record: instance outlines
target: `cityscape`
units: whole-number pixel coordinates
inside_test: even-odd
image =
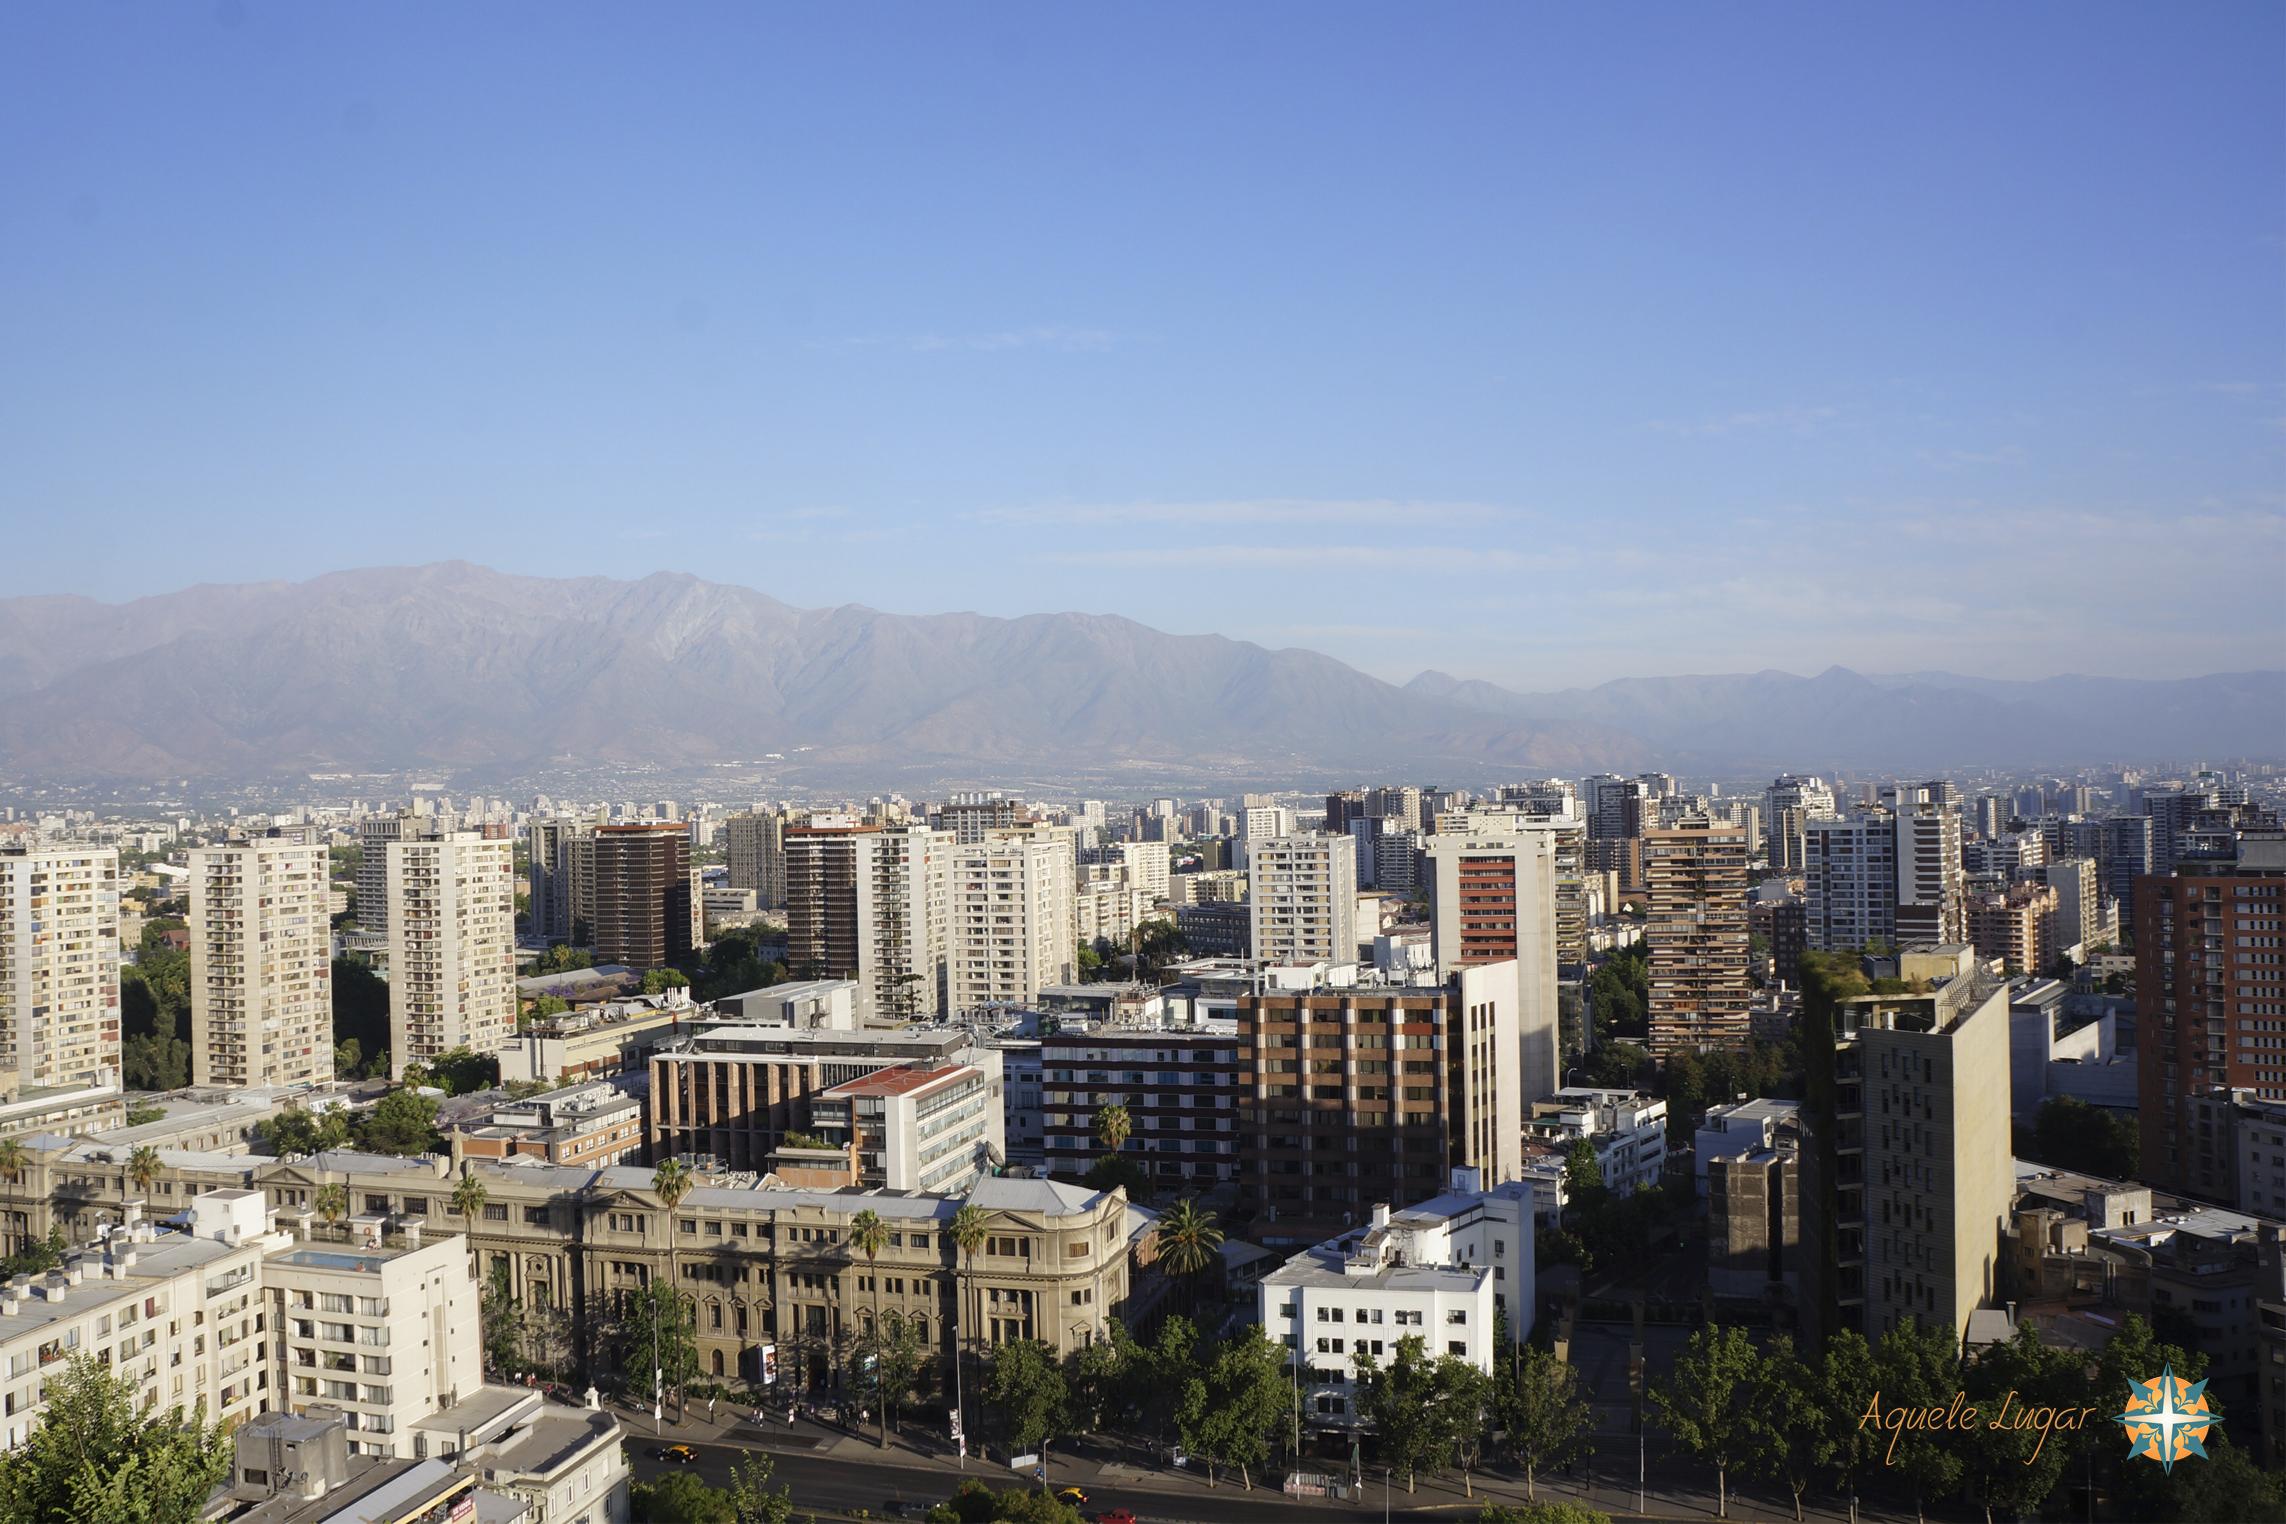
[[[232,0],[201,8],[0,14],[0,133],[23,166],[0,262],[0,1184],[0,1520],[10,1524],[1214,1524],[1412,1517],[1456,1524],[2286,1520],[2286,75],[2286,11],[2257,4],[1886,8],[1102,7],[309,9]]]

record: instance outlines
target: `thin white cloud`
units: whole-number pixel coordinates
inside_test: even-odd
[[[1491,545],[1221,544],[1190,546],[1159,545],[1098,549],[1049,549],[1038,552],[1039,559],[1072,566],[1178,569],[1196,573],[1227,572],[1257,573],[1265,570],[1482,572],[1488,570],[1520,572],[1558,571],[1577,565],[1578,557],[1570,552],[1529,552]]]
[[[1719,437],[1740,433],[1763,432],[1787,432],[1799,435],[1808,435],[1841,417],[1841,408],[1829,405],[1788,405],[1772,408],[1743,411],[1692,420],[1653,420],[1648,427],[1660,432],[1693,437]]]
[[[1098,352],[1110,350],[1121,342],[1121,336],[1107,329],[1063,325],[1039,325],[1034,327],[963,333],[927,332],[887,335],[862,335],[810,342],[811,349],[881,349],[923,353],[955,351],[998,352],[1030,349],[1060,352]]]
[[[1526,516],[1524,511],[1480,503],[1382,499],[1265,499],[1012,507],[982,509],[970,516],[980,522],[1027,526],[1249,524],[1417,526],[1423,524],[1481,524]]]

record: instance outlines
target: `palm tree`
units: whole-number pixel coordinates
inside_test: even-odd
[[[1098,1107],[1094,1117],[1094,1128],[1097,1139],[1109,1154],[1117,1155],[1132,1132],[1132,1120],[1128,1110],[1122,1103]]]
[[[975,1255],[984,1247],[988,1236],[988,1218],[984,1209],[973,1202],[965,1202],[955,1211],[950,1224],[950,1235],[965,1260],[966,1273],[956,1288],[954,1335],[955,1339],[956,1407],[960,1408],[962,1434],[968,1433],[965,1410],[965,1388],[962,1371],[969,1332],[974,1320],[963,1313],[963,1300],[974,1296],[973,1277]]]
[[[29,1156],[21,1141],[15,1138],[0,1139],[0,1175],[5,1175],[11,1183],[20,1185],[29,1161]]]
[[[696,1183],[692,1170],[679,1159],[671,1157],[656,1166],[652,1183],[654,1192],[670,1217]],[[680,1317],[681,1295],[679,1288],[679,1257],[676,1247],[675,1225],[671,1220],[665,1223],[669,1254],[666,1306],[674,1307],[676,1316]],[[682,1388],[678,1387],[678,1423],[685,1415],[685,1400]],[[664,1316],[663,1308],[655,1302],[653,1316]]]
[[[348,1211],[348,1194],[344,1185],[336,1183],[321,1186],[315,1194],[313,1203],[316,1210],[331,1229],[337,1227]]]
[[[1200,1210],[1191,1198],[1181,1199],[1168,1209],[1155,1226],[1154,1241],[1158,1258],[1170,1275],[1184,1278],[1195,1304],[1197,1277],[1219,1259],[1219,1250],[1224,1238],[1213,1213]]]
[[[888,1231],[882,1219],[872,1209],[864,1209],[853,1216],[849,1231],[849,1241],[852,1248],[866,1257],[869,1266],[873,1305],[872,1334],[880,1424],[879,1447],[886,1448],[887,1406],[885,1372],[883,1368],[883,1333],[880,1304],[880,1277],[878,1273],[878,1253],[887,1244]]]
[[[161,1173],[162,1168],[157,1148],[149,1145],[140,1145],[132,1150],[127,1167],[127,1177],[139,1191],[147,1195]]]
[[[464,1219],[472,1231],[475,1217],[485,1204],[489,1192],[483,1182],[464,1164],[464,1172],[451,1194],[451,1205]]]

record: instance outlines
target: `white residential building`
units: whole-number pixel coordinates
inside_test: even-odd
[[[117,850],[108,846],[0,847],[0,1104],[30,1100],[44,1093],[116,1095],[120,1085],[119,899]]]
[[[71,1252],[60,1269],[0,1288],[0,1448],[14,1449],[24,1443],[41,1418],[43,1386],[72,1355],[91,1355],[134,1386],[138,1411],[158,1417],[179,1408],[186,1416],[203,1406],[205,1421],[237,1424],[269,1407],[268,1369],[261,1323],[260,1265],[267,1247],[261,1196],[255,1192],[214,1192],[193,1202],[190,1232],[161,1234],[138,1217],[101,1245]]]
[[[1887,810],[1870,810],[1842,818],[1812,818],[1805,825],[1806,884],[1804,937],[1808,949],[1820,951],[1849,950],[1875,943],[1894,944],[1897,933],[1897,822]]]
[[[1314,1246],[1267,1274],[1259,1284],[1261,1318],[1269,1337],[1297,1354],[1304,1421],[1320,1429],[1355,1428],[1360,1423],[1354,1359],[1361,1352],[1387,1367],[1403,1338],[1421,1337],[1428,1357],[1456,1356],[1489,1373],[1514,1351],[1495,1347],[1496,1319],[1505,1313],[1510,1343],[1520,1348],[1530,1335],[1535,1310],[1534,1217],[1530,1187],[1516,1180],[1482,1191],[1474,1170],[1455,1170],[1455,1189],[1401,1212],[1374,1206],[1369,1224]]]
[[[953,1013],[967,1013],[992,1004],[1020,1004],[1032,1001],[1043,986],[1070,982],[1074,975],[1077,938],[1071,844],[1065,839],[1038,839],[1023,833],[1002,833],[980,842],[957,847],[952,854],[952,909],[949,948],[949,1002]]]
[[[1116,849],[1125,863],[1130,877],[1152,905],[1163,903],[1169,898],[1171,873],[1169,844],[1164,841],[1126,841],[1116,844]]]
[[[811,1132],[832,1147],[856,1150],[857,1185],[940,1194],[960,1194],[1005,1157],[1002,1119],[995,1085],[984,1069],[964,1064],[888,1068],[825,1090],[810,1098]]]
[[[1249,850],[1250,902],[1253,954],[1258,961],[1281,964],[1355,963],[1359,952],[1356,924],[1356,842],[1347,835],[1297,834],[1254,842]]]
[[[1505,829],[1469,828],[1428,837],[1431,862],[1431,935],[1435,972],[1440,979],[1477,964],[1514,960],[1518,986],[1516,1003],[1521,1059],[1519,1100],[1527,1105],[1553,1092],[1560,1081],[1557,957],[1556,862],[1558,833],[1571,824],[1569,817],[1547,817],[1546,829],[1532,828],[1529,816],[1511,815]]]
[[[347,1242],[301,1241],[273,1250],[260,1267],[279,1355],[280,1407],[300,1414],[336,1410],[347,1415],[353,1453],[413,1457],[415,1424],[482,1387],[480,1288],[467,1242],[457,1234],[397,1248],[382,1246],[376,1219],[356,1218]]]
[[[236,1088],[323,1084],[334,1077],[328,849],[297,835],[270,835],[194,850],[190,855],[190,956],[192,1073],[195,1083]]]
[[[392,840],[387,846],[391,1077],[401,1077],[407,1066],[464,1046],[481,1055],[499,1051],[514,1033],[517,1014],[515,971],[513,845],[508,839],[458,831],[435,839]]]
[[[1630,1089],[1566,1087],[1533,1104],[1529,1126],[1534,1133],[1564,1149],[1584,1138],[1594,1147],[1605,1185],[1616,1194],[1630,1194],[1659,1184],[1666,1163],[1667,1102]]]

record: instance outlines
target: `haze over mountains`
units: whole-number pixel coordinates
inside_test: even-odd
[[[2286,753],[2286,672],[2250,673],[2151,683],[2085,677],[2010,684],[1935,674],[1870,678],[1847,672],[1649,679],[1534,695],[1430,673],[1394,686],[1318,653],[1157,631],[1124,618],[1087,614],[902,616],[856,606],[804,611],[748,589],[666,572],[636,581],[531,578],[452,563],[337,573],[304,582],[202,587],[114,606],[71,595],[0,599],[0,772],[53,779],[261,778],[296,772],[443,769],[498,776],[569,762],[690,767],[783,754],[801,773],[903,781],[1026,774],[1112,781],[1216,777],[1301,780],[1368,770],[1465,782],[1524,772],[1844,766],[1880,768]]]

